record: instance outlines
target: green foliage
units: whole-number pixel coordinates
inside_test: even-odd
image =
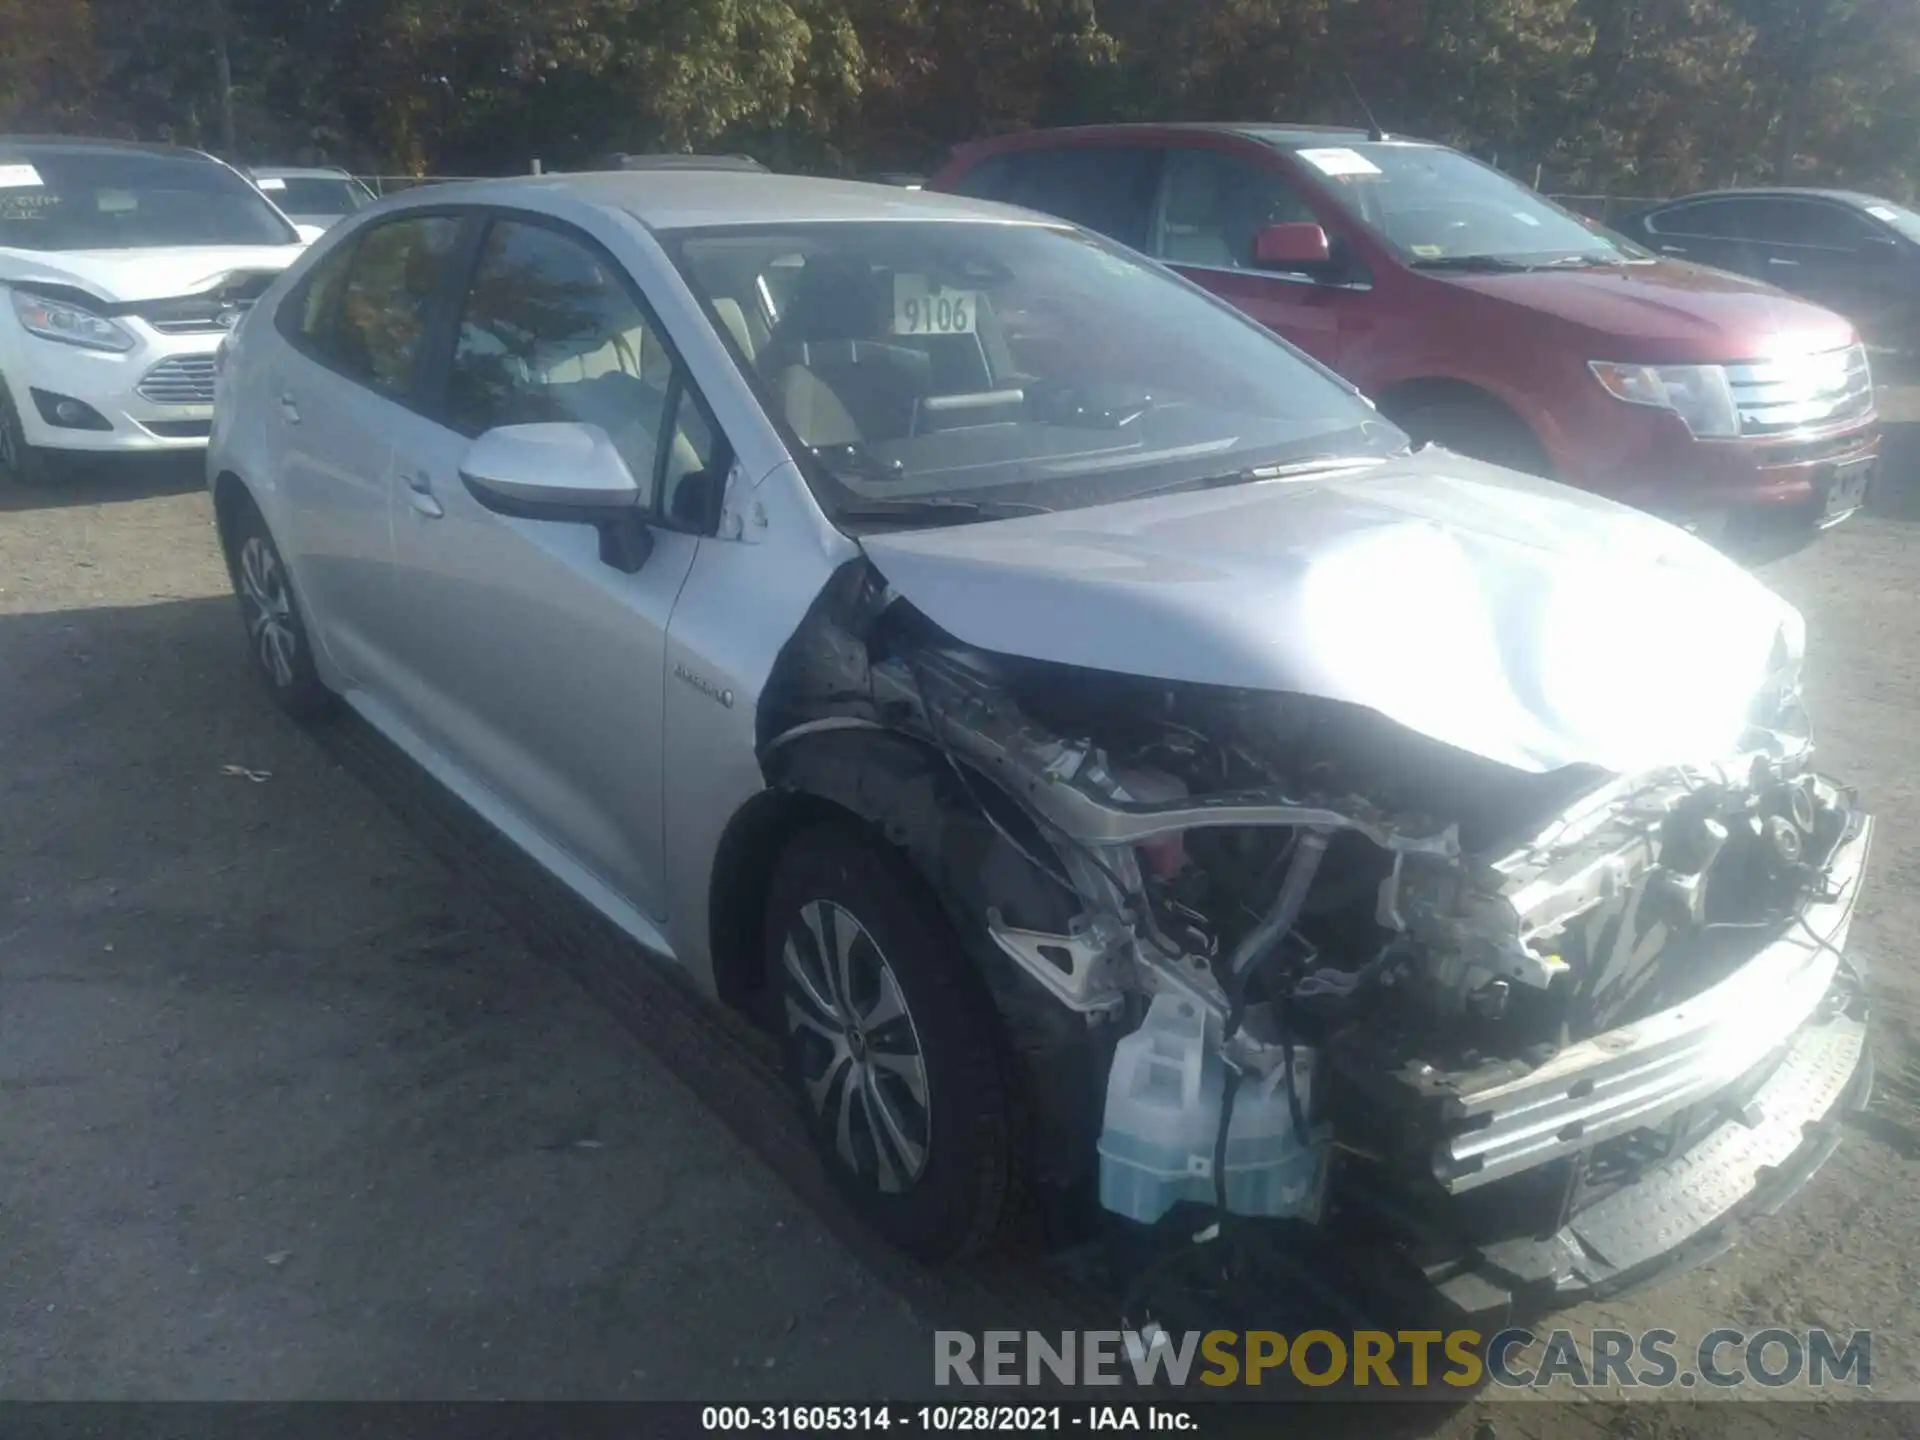
[[[1457,142],[1553,189],[1652,195],[1730,181],[1818,180],[1910,194],[1920,175],[1920,0],[0,0],[0,125],[134,134],[219,147],[230,119],[241,159],[324,159],[382,173],[471,173],[574,164],[613,150],[744,148],[777,167],[839,171],[936,166],[954,142],[1004,129],[1121,119],[1234,118],[1360,123],[1368,106],[1386,127]],[[230,101],[220,75],[223,49],[232,78]]]

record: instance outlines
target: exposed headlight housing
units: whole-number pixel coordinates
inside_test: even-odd
[[[1725,369],[1717,365],[1658,366],[1592,361],[1589,368],[1610,394],[1627,403],[1669,409],[1678,415],[1696,438],[1736,438],[1741,434],[1740,416]]]
[[[81,306],[16,289],[11,292],[13,309],[20,323],[29,333],[44,339],[91,349],[122,353],[132,350],[137,343],[135,337],[115,322],[95,314]]]

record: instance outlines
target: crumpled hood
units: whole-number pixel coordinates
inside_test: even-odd
[[[1800,614],[1719,552],[1670,525],[1596,496],[1431,449],[1383,464],[1310,479],[1278,480],[957,527],[862,537],[868,557],[901,596],[962,642],[990,652],[1181,682],[1296,693],[1367,706],[1431,738],[1532,774],[1584,763],[1623,773],[1722,758],[1735,748],[1760,687],[1799,664],[1805,633]]]
[[[55,252],[30,251],[0,247],[0,284],[41,283],[77,288],[111,305],[199,294],[216,287],[225,276],[236,271],[282,271],[305,251],[302,243],[281,246],[219,246]]]

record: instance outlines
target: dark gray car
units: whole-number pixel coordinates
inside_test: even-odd
[[[1633,239],[1660,252],[1756,278],[1815,301],[1850,318],[1869,341],[1905,351],[1920,349],[1920,214],[1895,202],[1853,192],[1807,188],[1707,192],[1674,200],[1632,218],[1622,227]]]

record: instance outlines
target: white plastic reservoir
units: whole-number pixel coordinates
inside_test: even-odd
[[[1214,1203],[1213,1161],[1227,1074],[1200,1007],[1174,994],[1156,995],[1140,1028],[1119,1042],[1109,1078],[1103,1130],[1099,1142],[1101,1203],[1109,1210],[1142,1223],[1155,1223],[1179,1200]],[[1225,1193],[1228,1210],[1242,1216],[1317,1220],[1324,1191],[1327,1147],[1295,1136],[1282,1065],[1266,1076],[1247,1072],[1236,1094],[1225,1153]],[[1309,1113],[1313,1053],[1300,1047],[1294,1051],[1294,1086],[1303,1114]]]

